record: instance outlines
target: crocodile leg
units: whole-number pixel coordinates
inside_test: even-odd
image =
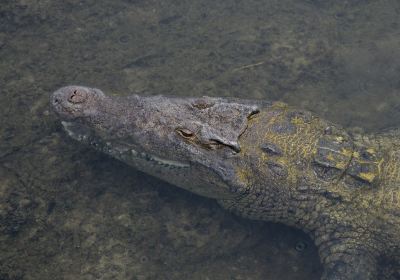
[[[322,262],[324,266],[324,272],[321,280],[370,280],[377,279],[377,268],[376,257],[368,250],[367,250],[365,245],[357,244],[355,240],[350,240],[346,241],[337,241],[338,243],[332,242],[336,244],[325,246],[320,246],[320,253]]]
[[[371,280],[376,279],[376,272],[375,266],[371,267],[367,264],[370,263],[362,258],[358,259],[352,263],[338,261],[331,263],[325,268],[324,273],[321,279],[324,280]]]

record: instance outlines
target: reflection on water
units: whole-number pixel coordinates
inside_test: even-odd
[[[112,1],[76,0],[59,1],[7,0],[0,4],[0,177],[0,234],[1,240],[0,279],[200,279],[317,279],[320,272],[316,250],[311,244],[299,252],[296,244],[311,243],[304,235],[284,227],[254,223],[236,218],[221,210],[213,202],[192,196],[139,173],[63,138],[58,126],[48,109],[48,94],[58,87],[69,84],[91,85],[116,94],[126,95],[134,92],[149,95],[155,94],[231,96],[282,100],[296,106],[309,109],[330,120],[358,130],[375,131],[395,126],[400,118],[400,3],[396,1],[347,1],[291,0],[161,1],[121,0]]]

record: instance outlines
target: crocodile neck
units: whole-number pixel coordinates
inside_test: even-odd
[[[263,111],[250,121],[247,129],[241,137],[242,156],[236,163],[236,173],[238,184],[238,195],[235,200],[225,200],[220,202],[223,206],[251,219],[270,220],[298,227],[308,232],[316,231],[325,225],[330,225],[334,228],[341,224],[346,225],[355,212],[361,213],[358,222],[364,225],[385,214],[387,209],[381,205],[386,205],[391,209],[399,209],[399,203],[392,200],[398,200],[399,193],[398,188],[399,160],[396,153],[388,153],[392,146],[386,136],[381,137],[379,141],[370,139],[350,136],[345,130],[307,112],[292,109],[278,103],[267,110]]]

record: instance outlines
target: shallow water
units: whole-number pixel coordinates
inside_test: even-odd
[[[400,5],[397,0],[377,1],[358,0],[350,1],[291,0],[159,1],[124,0],[106,1],[5,0],[0,3],[0,210],[0,279],[314,279],[318,279],[321,271],[316,250],[309,239],[301,233],[283,226],[242,220],[222,210],[212,201],[197,197],[133,170],[67,139],[49,110],[48,95],[60,86],[71,84],[81,84],[100,88],[109,93],[124,95],[135,93],[150,95],[163,93],[184,96],[231,96],[285,101],[292,105],[311,110],[328,119],[351,129],[374,132],[396,126],[400,118]]]

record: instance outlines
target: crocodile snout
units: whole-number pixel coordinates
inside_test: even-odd
[[[51,95],[50,100],[53,109],[61,118],[66,119],[73,119],[79,117],[83,117],[98,100],[104,97],[104,93],[97,89],[81,86],[66,86],[68,87],[63,87],[57,90]]]

